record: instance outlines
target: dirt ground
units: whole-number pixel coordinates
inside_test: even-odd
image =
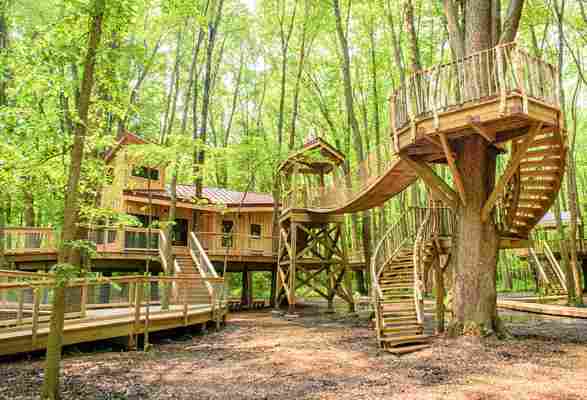
[[[367,320],[323,313],[315,307],[305,307],[300,318],[290,321],[272,315],[270,311],[246,312],[232,315],[226,327],[219,332],[189,335],[184,332],[158,339],[150,352],[116,352],[111,350],[89,353],[72,353],[70,348],[63,362],[62,386],[64,399],[356,399],[446,399],[481,400],[513,399],[544,400],[575,400],[587,398],[587,322],[562,319],[546,319],[511,313],[504,318],[515,338],[507,340],[465,338],[457,339],[437,338],[429,349],[399,357],[380,351],[375,344],[373,331],[369,329]],[[39,355],[0,361],[0,399],[35,399],[43,379],[42,360]]]

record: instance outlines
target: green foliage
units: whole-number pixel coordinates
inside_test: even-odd
[[[54,275],[55,283],[57,287],[65,287],[72,280],[80,277],[80,272],[79,268],[73,265],[69,264],[57,264],[52,267],[51,271]]]

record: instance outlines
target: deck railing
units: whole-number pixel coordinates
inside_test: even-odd
[[[86,322],[99,323],[116,320],[120,323],[130,320],[135,322],[135,326],[130,334],[142,333],[137,331],[139,325],[148,329],[150,320],[172,317],[183,318],[186,324],[190,313],[208,307],[213,314],[222,303],[216,297],[223,296],[223,278],[213,277],[168,277],[126,276],[110,278],[77,279],[70,281],[66,288],[66,317],[65,326]],[[15,276],[14,271],[0,271],[0,332],[18,332],[31,335],[33,346],[39,334],[47,334],[52,307],[52,299],[56,283],[51,275],[28,274],[24,276]],[[167,285],[190,289],[172,291],[164,290]],[[171,298],[164,302],[162,297],[170,294]],[[206,285],[210,285],[215,289],[210,293]]]
[[[407,78],[405,83],[395,90],[390,98],[390,114],[392,118],[391,128],[396,150],[399,142],[398,132],[410,124],[414,126],[418,120],[432,117],[437,125],[439,114],[490,100],[499,99],[502,111],[504,111],[506,97],[514,94],[522,97],[524,104],[524,111],[527,112],[528,97],[551,106],[558,107],[558,73],[556,67],[543,60],[533,57],[513,43],[510,43],[475,53],[453,62],[437,65],[429,69],[418,71]]]
[[[207,232],[196,232],[195,234],[200,242],[202,247],[208,255],[251,256],[266,256],[270,257],[275,255],[273,248],[273,241],[276,239],[272,236],[259,236],[231,233]]]
[[[379,145],[371,149],[363,161],[354,164],[342,174],[342,169],[330,175],[324,177],[324,187],[319,186],[316,182],[306,181],[293,185],[283,193],[283,209],[298,208],[309,208],[326,209],[339,207],[351,200],[378,180],[399,158],[391,150],[391,143],[388,138],[384,138]]]
[[[57,245],[53,228],[27,227],[9,227],[3,229],[4,235],[4,243],[6,254],[27,253],[31,253],[36,252],[40,253],[45,252],[55,252]]]

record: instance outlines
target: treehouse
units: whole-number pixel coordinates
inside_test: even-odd
[[[97,253],[93,261],[93,268],[104,272],[124,270],[144,271],[146,259],[152,260],[151,271],[164,269],[159,260],[163,242],[169,239],[174,257],[187,264],[191,245],[196,239],[219,271],[223,271],[223,265],[226,258],[228,270],[241,270],[246,267],[271,270],[275,259],[272,230],[273,199],[270,195],[250,192],[241,192],[218,188],[204,187],[201,199],[196,197],[194,186],[178,184],[176,217],[171,237],[166,239],[164,230],[157,229],[160,223],[167,221],[171,204],[171,196],[164,165],[147,165],[130,156],[126,146],[146,144],[144,140],[131,133],[126,133],[105,156],[111,183],[101,191],[102,207],[131,215],[140,222],[140,226],[110,226],[107,221],[92,221],[86,226],[88,239],[96,243]],[[8,258],[21,268],[36,269],[41,265],[51,266],[56,256],[56,234],[49,228],[9,228],[5,230]],[[195,232],[194,213],[199,215],[200,225]]]

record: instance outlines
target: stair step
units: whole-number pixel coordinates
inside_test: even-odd
[[[419,335],[412,335],[390,336],[381,337],[380,341],[385,342],[389,344],[399,344],[409,342],[428,342],[432,337],[425,335],[421,334]]]
[[[409,345],[397,347],[394,347],[384,348],[385,351],[396,355],[400,355],[414,352],[425,349],[430,347],[430,344],[417,344],[413,345]]]
[[[560,147],[560,140],[552,136],[535,140],[531,143],[530,148],[534,148],[543,146],[551,148],[556,147]]]
[[[400,316],[384,318],[384,325],[388,324],[389,323],[397,323],[408,322],[412,322],[416,323],[418,318],[414,315],[410,315],[408,316]]]
[[[526,153],[525,157],[522,160],[529,158],[536,157],[549,157],[547,156],[556,157],[560,157],[560,149],[556,148],[538,149],[535,150],[535,148],[540,146],[535,146],[537,147],[530,147]]]
[[[419,331],[420,334],[423,329],[424,328],[416,322],[411,324],[407,323],[400,323],[392,325],[385,323],[381,331],[384,333],[395,333],[413,331]]]

